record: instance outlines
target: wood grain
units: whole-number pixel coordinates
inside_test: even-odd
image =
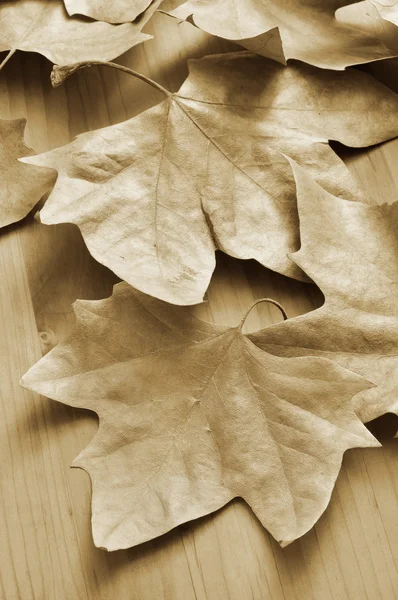
[[[82,471],[68,466],[89,441],[98,427],[95,415],[75,410],[24,391],[17,384],[22,373],[69,332],[74,322],[70,304],[77,298],[101,298],[109,295],[116,277],[90,258],[76,226],[66,225],[47,227],[35,221],[32,214],[20,223],[0,231],[0,456],[1,468],[0,561],[0,593],[3,600],[316,600],[393,600],[398,595],[398,443],[393,438],[398,417],[385,417],[372,427],[383,440],[384,448],[348,451],[330,505],[312,532],[283,550],[270,538],[244,503],[238,499],[216,514],[181,527],[157,540],[131,550],[107,553],[93,547],[90,523],[90,478]],[[81,132],[123,121],[157,102],[161,96],[149,86],[113,70],[93,68],[77,74],[61,88],[52,89],[49,82],[50,64],[40,56],[16,53],[0,74],[0,116],[4,118],[28,117],[28,142],[39,152],[64,144]],[[236,325],[252,300],[267,294],[284,304],[290,317],[311,310],[323,301],[313,286],[301,284],[272,273],[252,261],[240,262],[219,253],[216,272],[208,293],[208,303],[197,308],[197,314],[220,324]],[[163,15],[157,15],[148,29],[157,37],[123,56],[119,61],[150,76],[172,90],[177,89],[187,74],[186,59],[234,47],[204,34],[187,24],[180,25]],[[398,141],[365,151],[339,151],[374,202],[395,201],[398,182]],[[252,330],[280,319],[278,309],[264,304],[252,312],[246,326]],[[393,63],[388,68],[396,74]],[[386,78],[385,66],[380,75]]]

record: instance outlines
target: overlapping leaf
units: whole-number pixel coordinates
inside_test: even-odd
[[[40,199],[55,179],[55,172],[19,162],[19,158],[35,152],[24,143],[25,119],[5,120],[0,119],[0,170],[1,174],[0,197],[0,228],[15,222],[25,217],[32,208]]]
[[[375,6],[382,17],[398,26],[398,2],[395,0],[369,0]]]
[[[270,60],[243,52],[210,57],[190,62],[190,75],[177,94],[168,95],[161,104],[126,122],[82,135],[68,145],[37,157],[26,159],[28,163],[55,168],[59,174],[55,188],[41,213],[42,223],[72,222],[78,225],[92,255],[137,289],[175,304],[192,304],[201,302],[215,265],[214,249],[218,248],[231,255],[243,259],[254,258],[266,267],[298,279],[306,276],[287,255],[300,247],[294,180],[289,163],[281,153],[287,154],[308,168],[317,181],[333,193],[354,199],[361,195],[345,166],[326,143],[332,138],[350,146],[367,146],[398,135],[398,103],[396,95],[364,73],[327,71],[301,64],[284,67]]]
[[[323,358],[280,358],[261,351],[236,328],[228,329],[207,324],[192,317],[186,308],[174,307],[140,293],[123,283],[116,286],[110,299],[76,303],[77,324],[68,338],[34,366],[21,380],[24,386],[69,405],[88,408],[99,414],[100,426],[97,435],[74,463],[90,472],[93,485],[93,532],[96,545],[112,550],[133,546],[160,535],[181,523],[213,512],[237,496],[244,498],[267,529],[283,544],[289,543],[312,527],[326,507],[346,448],[379,445],[353,413],[351,401],[354,394],[369,387],[365,380]]]
[[[275,58],[275,38],[279,32],[283,50],[282,56],[286,59],[294,58],[322,68],[335,69],[343,69],[348,66],[388,58],[395,54],[371,34],[358,28],[339,22],[335,16],[336,9],[342,6],[353,4],[357,0],[324,0],[320,3],[309,0],[189,0],[169,13],[180,19],[192,19],[193,23],[205,31],[214,35],[236,41],[247,48],[264,56]]]
[[[326,299],[324,306],[315,311],[261,331],[251,336],[252,341],[260,347],[279,356],[319,356],[326,357],[363,376],[378,386],[360,393],[356,399],[356,408],[362,420],[366,422],[385,413],[398,411],[398,201],[391,205],[373,206],[350,202],[333,196],[311,180],[310,176],[296,165],[294,169],[296,177],[302,247],[293,257],[323,291]]]
[[[71,16],[76,14],[85,15],[94,19],[111,23],[119,23],[132,22],[144,12],[151,3],[151,0],[112,0],[111,2],[108,0],[64,0],[65,6],[67,11]]]
[[[385,15],[378,11],[374,2],[372,3],[368,0],[363,0],[355,4],[344,6],[337,14],[338,18],[347,25],[358,28],[359,26],[363,30],[376,37],[394,52],[398,53],[398,30],[395,23],[389,21]]]
[[[137,44],[151,38],[149,35],[142,33],[142,29],[159,4],[161,0],[157,0],[152,3],[148,10],[137,23],[128,23],[120,25],[113,25],[103,22],[89,21],[83,18],[72,18],[68,16],[62,0],[9,0],[0,2],[0,51],[11,51],[20,50],[40,53],[54,63],[61,65],[87,60],[109,60],[118,56]]]

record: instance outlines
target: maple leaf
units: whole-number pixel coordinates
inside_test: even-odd
[[[371,4],[375,6],[382,18],[391,22],[396,25],[398,25],[398,2],[395,0],[370,0]]]
[[[397,27],[387,19],[386,13],[384,14],[377,10],[375,2],[371,2],[367,0],[358,2],[357,4],[344,6],[341,10],[338,11],[337,16],[340,20],[346,24],[357,28],[360,27],[362,31],[366,31],[380,40],[389,48],[396,53],[398,52],[398,42]],[[383,66],[387,68],[390,61]]]
[[[263,352],[241,333],[241,327],[228,328],[211,325],[194,318],[186,307],[175,307],[145,295],[123,283],[115,286],[112,298],[99,301],[79,301],[74,305],[77,322],[70,336],[30,369],[21,382],[23,386],[71,406],[87,408],[96,412],[100,420],[99,430],[90,444],[73,463],[89,472],[93,485],[93,534],[96,545],[111,550],[130,547],[161,535],[179,524],[213,512],[237,496],[244,498],[265,527],[284,545],[304,534],[326,509],[345,449],[379,445],[355,415],[351,405],[353,395],[370,386],[365,380],[327,360],[313,357],[284,359]]]
[[[196,26],[213,35],[232,40],[261,55],[277,59],[275,48],[275,38],[279,33],[283,49],[281,55],[285,60],[293,58],[320,67],[330,69],[343,69],[348,66],[392,57],[396,54],[370,33],[340,22],[334,17],[337,8],[354,3],[358,0],[324,0],[320,3],[309,0],[189,0],[168,13],[177,18],[184,20],[191,20]]]
[[[365,73],[326,71],[302,64],[283,67],[273,61],[245,52],[239,52],[190,61],[190,76],[175,95],[161,88],[167,98],[162,103],[123,123],[81,135],[68,145],[25,161],[56,169],[59,175],[54,189],[41,213],[42,222],[48,224],[71,222],[78,225],[92,255],[137,289],[175,304],[194,304],[202,301],[214,268],[216,248],[241,259],[254,258],[268,268],[298,279],[307,279],[303,273],[287,255],[299,248],[299,233],[294,180],[289,163],[281,153],[285,153],[310,169],[313,176],[330,191],[356,200],[361,194],[344,164],[329,147],[326,140],[333,139],[351,146],[367,146],[398,135],[398,104],[396,95]],[[66,70],[58,68],[55,79]]]
[[[109,60],[120,55],[132,47],[152,37],[142,33],[142,29],[162,0],[155,0],[137,23],[128,23],[120,25],[112,25],[108,23],[92,21],[82,18],[70,18],[67,13],[62,0],[9,0],[0,3],[0,51],[10,51],[0,68],[16,50],[28,51],[40,53],[54,63],[62,65],[90,59]]]
[[[0,119],[0,168],[2,175],[2,184],[0,190],[0,228],[24,218],[32,208],[40,199],[55,179],[54,171],[20,163],[17,159],[35,153],[32,149],[24,143],[24,132],[27,120],[22,118],[13,120],[6,120]]]
[[[117,23],[132,22],[144,12],[151,3],[151,0],[114,0],[110,3],[109,0],[64,0],[65,6],[68,13],[71,16],[76,14],[85,15],[94,19],[111,23]]]
[[[385,413],[398,411],[398,202],[377,206],[351,202],[335,197],[316,184],[306,172],[297,165],[293,165],[296,180],[302,248],[292,256],[324,293],[326,300],[322,307],[310,313],[270,327],[250,336],[253,342],[264,350],[280,356],[321,356],[331,359],[344,367],[362,375],[378,386],[365,391],[358,395],[355,402],[356,410],[364,423]]]

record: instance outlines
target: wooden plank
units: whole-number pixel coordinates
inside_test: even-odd
[[[116,277],[91,259],[76,227],[69,225],[46,227],[29,218],[0,232],[0,366],[2,507],[0,533],[0,595],[6,600],[164,599],[177,600],[347,600],[393,600],[398,589],[397,442],[391,439],[391,420],[383,420],[380,433],[386,437],[384,449],[348,451],[330,506],[312,531],[284,550],[271,539],[244,503],[238,499],[216,514],[181,527],[157,540],[127,551],[107,553],[93,547],[90,525],[90,482],[86,473],[68,467],[73,459],[90,440],[98,423],[89,411],[78,411],[36,396],[17,387],[20,375],[69,332],[74,322],[70,304],[77,298],[98,298],[108,296]],[[129,118],[161,99],[157,92],[143,83],[108,69],[90,69],[71,78],[64,87],[53,90],[49,83],[50,64],[43,58],[21,53],[14,56],[0,75],[0,113],[3,118],[28,116],[28,141],[40,152],[68,142],[75,134]],[[208,303],[197,308],[197,314],[221,324],[235,325],[254,298],[270,295],[284,304],[290,316],[310,311],[323,301],[314,288],[269,272],[252,261],[240,262],[219,253],[217,270],[208,294]],[[186,59],[233,47],[159,14],[151,25],[156,38],[122,56],[122,62],[148,75],[175,91],[187,74]],[[397,195],[397,141],[369,151],[343,153],[348,164],[375,202],[393,201]],[[276,308],[263,305],[251,313],[246,326],[252,330],[281,319]]]

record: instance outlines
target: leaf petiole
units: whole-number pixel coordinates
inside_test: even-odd
[[[13,49],[8,52],[8,53],[0,64],[0,71],[15,53],[16,51],[16,49]]]
[[[270,298],[261,298],[253,302],[242,319],[240,324],[238,328],[239,330],[243,330],[242,329],[248,316],[253,308],[257,305],[264,302],[270,303],[276,306],[281,312],[283,317],[283,321],[288,319],[288,317],[284,308],[280,303]]]
[[[62,85],[67,78],[78,70],[95,65],[110,67],[119,70],[135,77],[147,83],[167,96],[172,96],[172,93],[158,83],[146,76],[132,69],[116,63],[103,61],[85,61],[83,62],[75,63],[71,65],[62,66],[54,65],[51,74],[51,82],[54,88]]]

